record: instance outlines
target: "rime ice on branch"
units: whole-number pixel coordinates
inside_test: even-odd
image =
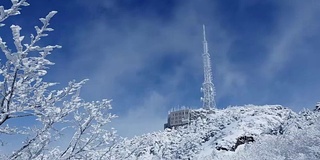
[[[13,37],[14,49],[10,49],[0,34],[0,53],[4,53],[5,57],[0,66],[0,141],[3,145],[11,143],[12,138],[17,137],[25,140],[19,143],[15,142],[15,149],[7,153],[3,153],[0,147],[0,159],[107,159],[111,156],[110,151],[116,140],[116,131],[105,126],[116,116],[109,113],[111,101],[104,99],[100,101],[86,102],[79,96],[81,88],[87,80],[77,82],[73,81],[69,82],[68,86],[59,90],[53,90],[49,88],[58,83],[46,82],[42,79],[47,73],[48,66],[55,64],[46,58],[53,50],[62,46],[56,45],[39,46],[38,43],[41,39],[47,36],[53,29],[49,27],[49,20],[58,12],[52,11],[44,18],[40,18],[42,26],[35,26],[36,33],[30,36],[29,40],[19,34],[22,28],[18,25],[10,25]],[[0,5],[0,26],[4,26],[3,21],[12,16],[20,14],[21,7],[30,5],[24,0],[11,0],[12,4],[11,9],[5,9]],[[28,116],[27,123],[18,123],[19,125],[12,124],[12,120],[18,122],[25,121]],[[13,137],[5,140],[2,135]]]

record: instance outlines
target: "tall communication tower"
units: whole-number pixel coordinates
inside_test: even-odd
[[[216,105],[214,97],[215,97],[215,88],[213,83],[212,82],[212,73],[211,66],[210,55],[208,51],[208,44],[206,40],[205,25],[203,25],[203,34],[204,38],[203,43],[203,49],[204,51],[202,55],[203,56],[204,72],[204,81],[202,85],[201,91],[203,92],[203,97],[201,97],[201,99],[203,103],[203,108],[205,109],[216,108]]]

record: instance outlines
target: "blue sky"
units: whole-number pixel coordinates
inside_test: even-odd
[[[61,88],[71,80],[91,79],[82,90],[82,96],[86,101],[99,100],[103,98],[113,99],[113,112],[120,116],[111,123],[118,130],[120,135],[129,136],[138,135],[152,131],[161,130],[166,120],[167,112],[173,107],[182,106],[201,107],[200,99],[201,95],[200,88],[203,80],[202,57],[202,24],[206,24],[209,49],[211,55],[214,79],[217,94],[216,99],[218,108],[224,108],[230,105],[259,104],[280,104],[298,111],[304,108],[312,108],[319,99],[318,91],[320,87],[319,79],[320,39],[320,2],[316,0],[301,1],[297,0],[268,0],[264,1],[254,0],[201,0],[197,1],[189,0],[96,0],[92,1],[78,0],[70,0],[62,2],[51,0],[40,1],[30,1],[31,6],[22,8],[22,15],[16,16],[5,21],[8,27],[1,29],[1,35],[7,42],[11,40],[8,28],[11,24],[17,24],[23,27],[22,33],[27,36],[32,33],[34,25],[40,25],[38,18],[43,17],[52,10],[57,10],[58,14],[51,20],[51,27],[56,30],[40,43],[63,45],[62,49],[57,50],[48,58],[57,64],[51,67],[45,79],[49,81],[61,82]],[[7,6],[8,0],[0,3]]]

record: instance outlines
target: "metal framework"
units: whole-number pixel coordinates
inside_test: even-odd
[[[214,98],[216,93],[215,92],[215,88],[213,83],[212,82],[212,73],[211,66],[210,55],[208,49],[208,44],[206,40],[205,24],[204,26],[203,24],[203,34],[204,38],[203,43],[203,49],[204,51],[202,55],[203,56],[204,74],[204,81],[202,85],[201,91],[203,92],[203,97],[201,97],[201,99],[203,103],[203,108],[206,109],[216,108],[215,98]]]

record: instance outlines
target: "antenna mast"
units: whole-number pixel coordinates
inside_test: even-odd
[[[216,105],[214,97],[215,97],[215,88],[213,83],[212,82],[212,73],[211,66],[210,55],[208,51],[208,45],[206,40],[205,25],[203,25],[203,38],[204,36],[203,45],[203,49],[204,51],[202,55],[203,56],[204,74],[204,81],[202,85],[201,91],[203,92],[203,97],[201,97],[201,99],[203,103],[203,108],[205,109],[216,108]]]

